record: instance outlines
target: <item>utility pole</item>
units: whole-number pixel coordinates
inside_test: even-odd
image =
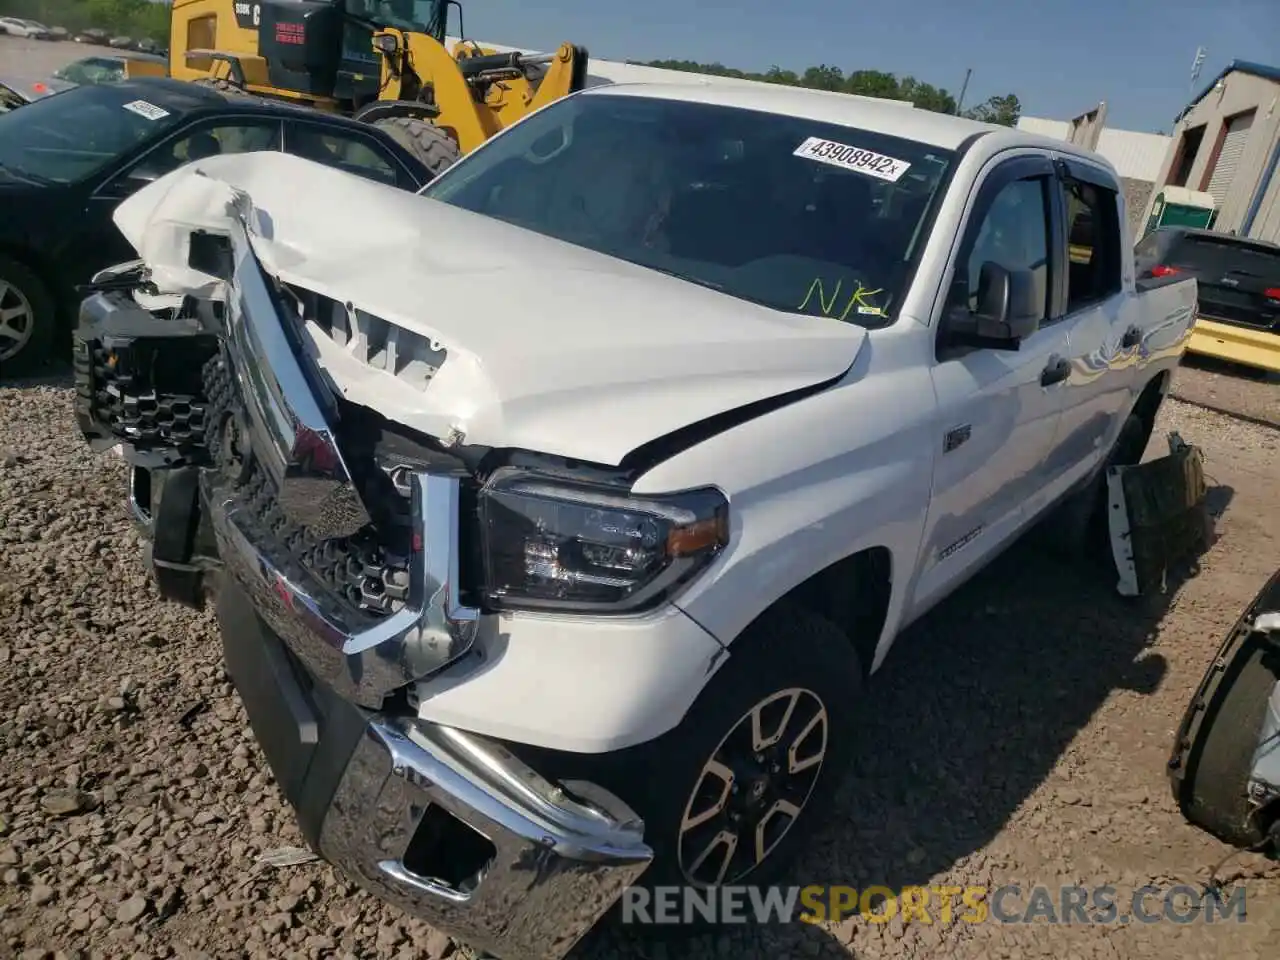
[[[967,68],[965,76],[957,102],[955,111],[955,115],[960,115],[969,82],[972,72],[972,68]]]
[[[1198,46],[1191,71],[1189,90],[1189,98],[1195,94],[1195,84],[1201,73],[1201,68],[1206,56],[1206,49],[1202,46]]]

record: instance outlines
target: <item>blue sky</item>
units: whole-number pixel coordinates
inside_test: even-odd
[[[1198,44],[1208,49],[1198,88],[1233,58],[1280,65],[1280,0],[907,0],[901,4],[855,0],[647,0],[623,3],[618,0],[463,0],[467,33],[476,39],[548,51],[566,39],[585,45],[593,56],[611,60],[690,59],[761,71],[773,64],[797,70],[823,62],[849,70],[863,68],[907,74],[958,93],[968,66],[974,70],[965,102],[968,106],[994,94],[1017,93],[1028,115],[1066,119],[1107,100],[1109,127],[1166,132],[1191,93],[1190,69]]]

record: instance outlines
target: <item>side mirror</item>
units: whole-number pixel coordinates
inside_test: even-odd
[[[1036,332],[1043,312],[1043,304],[1039,297],[1034,272],[1027,270],[1010,270],[989,260],[982,265],[978,284],[976,310],[958,309],[947,318],[946,338],[951,344],[1001,350],[1018,350],[1022,340]]]

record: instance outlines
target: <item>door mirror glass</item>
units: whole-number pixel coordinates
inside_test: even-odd
[[[1043,175],[1010,181],[999,187],[986,207],[967,227],[962,258],[954,274],[943,319],[942,337],[951,345],[1003,350],[1019,350],[1021,340],[1036,332],[1048,316],[1050,280],[1049,247],[1049,179]]]
[[[953,344],[1016,351],[1022,340],[1036,332],[1043,312],[1038,284],[1032,270],[1010,270],[995,262],[987,261],[982,264],[977,285],[975,310],[969,311],[954,311],[948,319],[948,338]]]

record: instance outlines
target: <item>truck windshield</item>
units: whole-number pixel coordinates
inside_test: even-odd
[[[593,92],[561,100],[502,134],[425,187],[421,194],[776,309],[828,317],[869,326],[882,326],[903,294],[911,261],[923,239],[923,224],[954,154],[923,143],[849,127],[734,107],[628,94]]]

